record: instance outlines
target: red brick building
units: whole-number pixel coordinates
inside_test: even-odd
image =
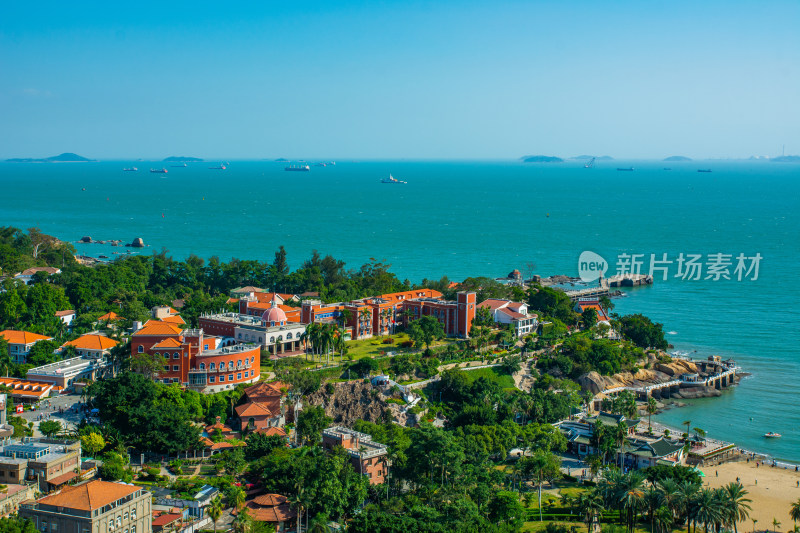
[[[323,448],[331,450],[338,446],[344,447],[350,457],[351,463],[355,471],[368,477],[371,484],[383,484],[386,480],[390,463],[387,454],[387,446],[373,441],[371,436],[345,427],[336,426],[324,430],[322,437]]]
[[[260,374],[260,358],[261,346],[254,344],[232,344],[225,346],[220,337],[205,335],[203,329],[191,329],[181,330],[177,325],[156,321],[151,321],[131,336],[132,355],[143,353],[158,354],[165,358],[165,366],[156,378],[166,383],[179,383],[185,386],[205,392],[216,392],[232,388],[241,383],[253,383],[258,381]]]

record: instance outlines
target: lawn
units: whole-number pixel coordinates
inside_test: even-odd
[[[486,379],[497,383],[504,389],[514,389],[515,387],[513,378],[501,370],[500,367],[492,367],[488,368],[483,368],[472,370],[461,370],[471,382],[482,377]]]

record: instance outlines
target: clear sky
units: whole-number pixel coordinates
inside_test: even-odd
[[[95,158],[161,158],[172,154],[214,158],[516,158],[528,153],[567,156],[586,154],[657,159],[674,153],[696,157],[744,157],[785,153],[800,154],[800,1],[595,1],[454,2],[376,1],[352,2],[283,0],[279,2],[0,2],[0,157],[42,157],[68,151]]]

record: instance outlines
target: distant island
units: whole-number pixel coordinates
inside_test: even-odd
[[[289,160],[285,158],[278,158],[273,161],[277,162],[281,162],[282,163],[289,162]]]
[[[796,155],[788,155],[784,156],[780,156],[774,157],[770,159],[772,162],[800,162],[800,156]]]
[[[575,160],[589,160],[594,159],[598,161],[607,161],[614,160],[614,158],[607,155],[602,156],[582,155],[581,155],[570,158],[570,159]]]
[[[561,158],[553,156],[537,155],[528,155],[521,158],[523,162],[528,163],[559,163],[565,161]]]
[[[692,161],[692,159],[688,157],[683,156],[679,156],[675,155],[677,156],[671,156],[664,159],[663,160],[663,161],[668,162],[691,161]]]
[[[91,162],[96,160],[83,157],[74,153],[62,153],[62,154],[45,158],[16,158],[6,159],[6,162],[26,163],[37,162]]]
[[[171,156],[164,159],[163,162],[202,162],[204,159],[194,157],[178,156]]]

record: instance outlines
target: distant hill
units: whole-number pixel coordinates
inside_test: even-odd
[[[528,163],[557,163],[565,161],[561,158],[553,156],[537,155],[528,155],[521,158],[523,162]]]
[[[57,156],[53,156],[46,158],[13,158],[5,160],[8,162],[82,162],[90,162],[96,160],[89,159],[73,153],[63,153]]]
[[[589,160],[593,158],[594,158],[598,161],[609,161],[614,159],[613,157],[605,155],[606,156],[579,155],[581,156],[576,156],[569,159],[576,160]]]
[[[289,162],[289,160],[285,158],[278,158],[273,161],[277,162],[281,162],[282,163]]]
[[[779,156],[771,158],[771,161],[776,162],[800,162],[800,156],[796,155],[789,155],[785,156]]]
[[[163,162],[202,162],[204,159],[194,157],[178,156],[171,156],[164,159]]]
[[[691,161],[693,159],[683,156],[671,156],[664,159],[662,161],[669,162]]]

